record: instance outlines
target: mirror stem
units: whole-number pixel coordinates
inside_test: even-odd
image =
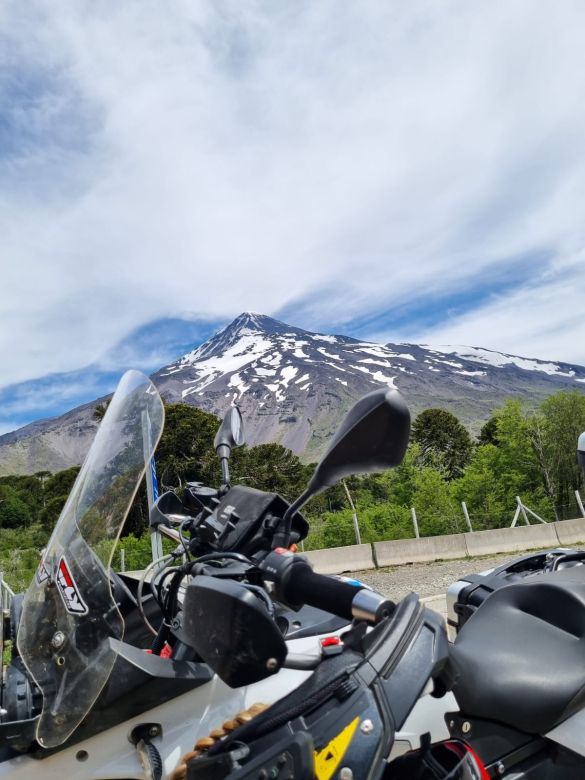
[[[227,458],[223,458],[220,460],[222,472],[222,484],[220,490],[220,495],[224,495],[230,488],[230,478],[229,467]]]
[[[229,458],[231,453],[230,447],[224,444],[217,446],[216,452],[219,458],[222,472],[222,485],[219,492],[220,495],[224,495],[230,488]]]
[[[296,513],[308,500],[313,495],[313,491],[308,488],[292,503],[286,511],[283,517],[283,531],[278,536],[280,537],[279,542],[282,547],[288,548],[290,541],[290,536],[292,520],[293,517]]]

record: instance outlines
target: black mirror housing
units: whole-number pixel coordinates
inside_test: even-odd
[[[214,439],[214,447],[216,451],[222,457],[229,457],[230,450],[236,447],[241,446],[245,440],[242,415],[238,406],[234,405],[229,408],[225,414],[221,425]]]
[[[168,515],[179,515],[185,512],[183,505],[179,497],[172,491],[166,491],[160,495],[151,508],[149,514],[149,526],[156,529],[159,525],[170,526]]]
[[[327,451],[317,466],[309,485],[308,492],[313,495],[330,486],[334,485],[344,477],[351,474],[379,472],[400,464],[404,457],[408,443],[410,431],[410,413],[404,399],[398,391],[393,389],[380,389],[368,394],[358,401],[349,411],[332,440]]]

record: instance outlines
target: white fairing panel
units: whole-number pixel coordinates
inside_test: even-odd
[[[581,710],[557,726],[544,736],[549,739],[574,752],[585,757],[585,710]]]
[[[313,672],[282,669],[277,675],[249,686],[234,690],[228,687],[216,676],[208,683],[192,691],[120,724],[100,734],[40,760],[25,755],[0,763],[0,780],[27,780],[42,775],[43,780],[145,780],[145,774],[136,750],[128,738],[133,728],[143,723],[159,723],[162,727],[162,736],[152,739],[161,756],[164,766],[164,777],[168,777],[175,769],[182,755],[193,749],[195,742],[247,707],[259,702],[270,704],[285,696],[301,684]],[[315,638],[293,640],[288,643],[291,652],[311,652],[315,646]],[[88,756],[79,757],[79,751],[85,751]]]

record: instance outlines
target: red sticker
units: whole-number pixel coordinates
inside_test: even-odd
[[[64,557],[61,557],[59,564],[57,582],[58,588],[67,610],[69,613],[77,615],[83,615],[88,613],[88,609],[83,600],[71,573],[70,569]]]

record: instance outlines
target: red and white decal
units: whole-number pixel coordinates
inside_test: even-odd
[[[57,582],[58,588],[67,610],[72,614],[79,615],[88,614],[88,609],[81,596],[78,588],[74,580],[69,567],[64,557],[61,557],[59,564]]]

